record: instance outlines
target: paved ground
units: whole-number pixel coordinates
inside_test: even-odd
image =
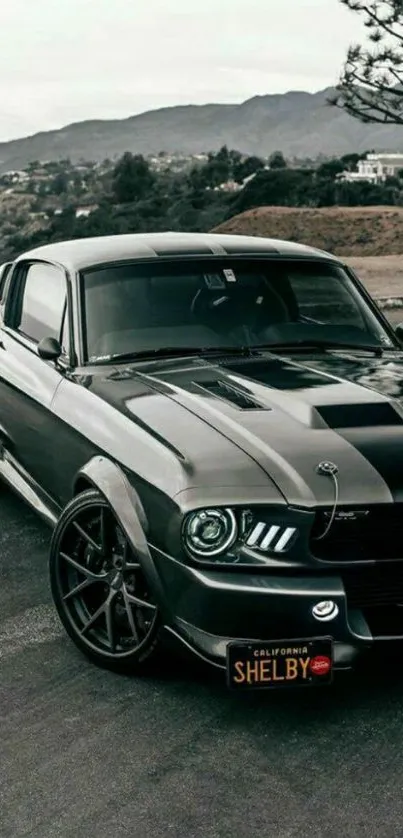
[[[384,677],[393,681],[380,687],[369,673],[346,681],[329,692],[259,695],[239,698],[228,694],[220,681],[202,671],[188,672],[180,664],[157,677],[140,680],[108,674],[86,663],[63,634],[53,612],[48,589],[46,559],[48,534],[26,508],[1,488],[0,505],[0,838],[127,838],[256,838],[377,836],[387,838],[403,835],[403,674],[385,667]]]

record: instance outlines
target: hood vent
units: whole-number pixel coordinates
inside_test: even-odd
[[[271,410],[271,408],[264,406],[242,391],[221,379],[217,379],[213,381],[203,382],[203,384],[195,383],[197,387],[225,401],[230,403],[241,410]]]
[[[403,419],[390,403],[386,402],[380,402],[376,403],[368,403],[315,406],[318,412],[330,428],[336,429],[340,428],[360,428],[380,426],[394,426],[403,424]]]

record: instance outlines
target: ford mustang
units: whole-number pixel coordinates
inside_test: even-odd
[[[62,623],[76,646],[96,664],[116,670],[141,671],[166,646],[195,655],[225,673],[229,687],[238,690],[330,684],[334,671],[350,669],[371,650],[403,640],[403,327],[392,328],[351,269],[333,255],[294,243],[249,237],[165,233],[103,237],[51,244],[32,250],[3,267],[0,291],[0,477],[51,525],[50,578],[53,599]]]

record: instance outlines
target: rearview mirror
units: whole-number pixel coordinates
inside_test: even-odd
[[[42,359],[56,361],[60,356],[62,352],[61,346],[58,340],[52,337],[45,337],[38,343],[37,350],[38,354]]]

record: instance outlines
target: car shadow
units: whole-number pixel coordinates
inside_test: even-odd
[[[228,690],[224,671],[215,669],[195,660],[185,661],[178,657],[167,657],[149,672],[148,679],[160,685],[169,684],[170,688],[181,693],[185,691],[191,696],[196,693],[199,701],[204,695],[220,700],[235,713],[266,711],[273,717],[294,714],[297,707],[299,718],[316,719],[320,714],[321,720],[351,716],[352,711],[370,709],[374,713],[378,705],[384,711],[388,705],[401,704],[403,693],[403,652],[397,654],[389,653],[370,657],[354,671],[335,673],[333,682],[330,686],[242,690]]]

